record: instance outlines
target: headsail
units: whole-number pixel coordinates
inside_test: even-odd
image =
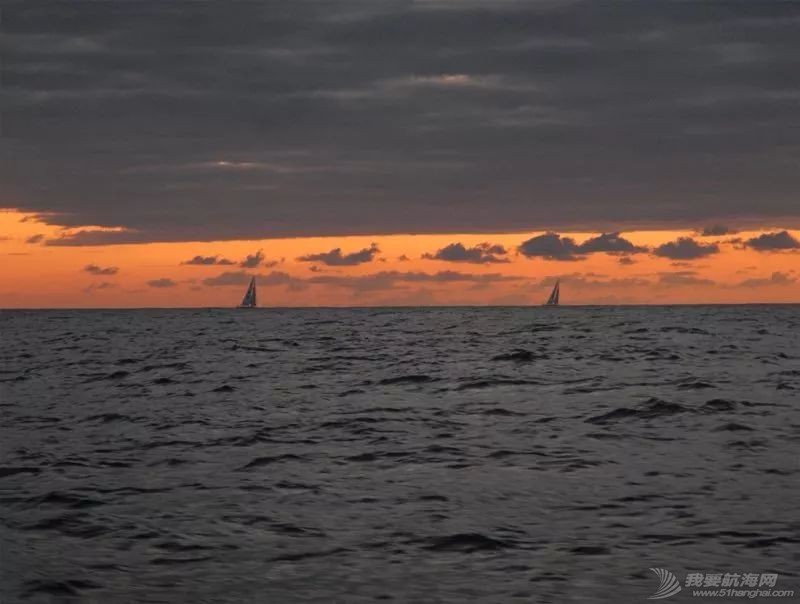
[[[239,307],[246,308],[253,308],[257,306],[255,277],[252,277],[249,286],[241,303]]]
[[[549,306],[554,305],[559,305],[560,289],[560,280],[557,280],[551,293],[545,305]]]

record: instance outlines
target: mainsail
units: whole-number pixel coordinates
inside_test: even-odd
[[[554,305],[559,305],[560,286],[560,282],[561,281],[557,280],[551,293],[545,305],[549,306]]]
[[[248,288],[240,305],[240,308],[254,308],[257,306],[255,277],[252,277]]]

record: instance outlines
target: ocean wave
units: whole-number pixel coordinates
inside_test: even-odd
[[[796,544],[792,523],[800,473],[794,462],[800,409],[797,404],[800,307],[573,308],[556,312],[535,308],[379,309],[278,309],[251,314],[228,310],[67,311],[2,311],[4,349],[0,353],[0,424],[4,589],[8,600],[142,602],[169,600],[372,601],[390,594],[396,601],[497,602],[532,600],[547,602],[632,600],[654,592],[645,558],[656,556],[678,577],[689,571],[778,572],[782,581]],[[731,551],[740,552],[741,568],[731,568]]]

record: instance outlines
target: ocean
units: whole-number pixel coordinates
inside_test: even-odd
[[[16,602],[446,602],[643,602],[658,590],[659,580],[651,568],[668,569],[684,587],[671,601],[688,601],[687,573],[777,573],[777,588],[799,590],[800,516],[800,305],[752,306],[36,311],[0,311],[1,522],[0,529],[0,602]]]

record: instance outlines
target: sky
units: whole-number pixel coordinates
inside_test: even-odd
[[[564,303],[800,302],[800,4],[792,2],[586,2],[571,0],[395,0],[296,2],[23,2],[12,0],[3,4],[0,175],[0,307],[233,306],[252,275],[258,276],[262,303],[276,305],[539,304],[559,277]]]

